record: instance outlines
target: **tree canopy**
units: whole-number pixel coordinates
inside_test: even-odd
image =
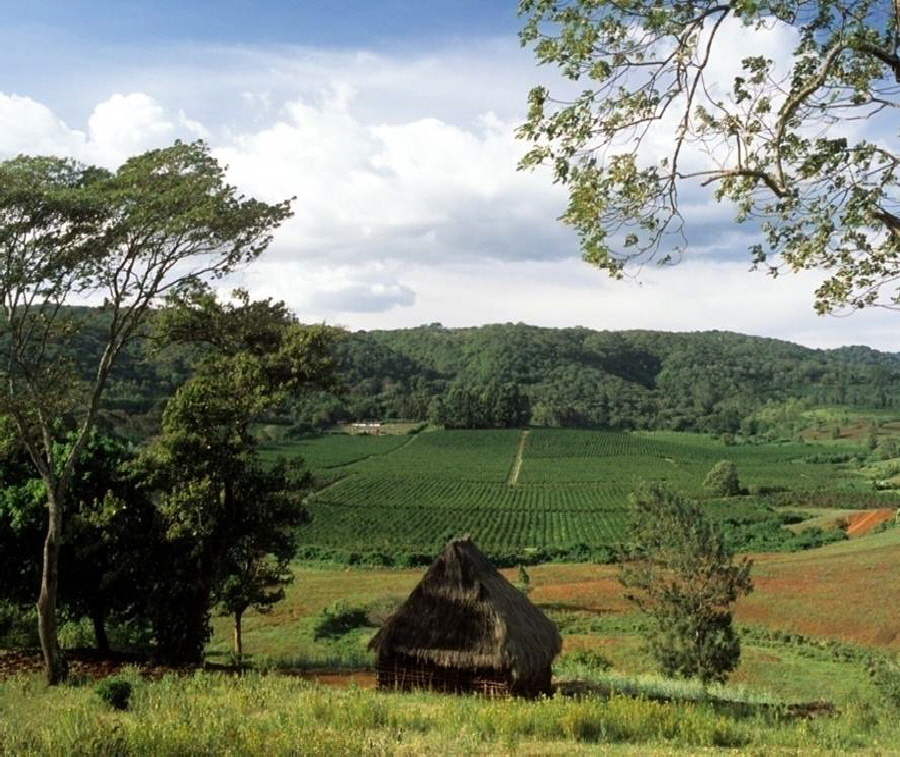
[[[683,205],[708,201],[705,191],[735,207],[735,221],[753,224],[759,233],[749,249],[753,264],[775,275],[785,270],[822,269],[827,274],[815,293],[815,308],[820,313],[878,305],[900,307],[900,166],[895,109],[900,103],[900,4],[895,0],[748,0],[683,2],[679,0],[521,0],[519,10],[525,21],[520,37],[541,63],[554,65],[569,83],[556,96],[545,86],[534,87],[529,94],[529,113],[518,134],[532,144],[522,166],[550,165],[555,180],[569,188],[569,204],[561,219],[577,230],[585,260],[617,277],[650,260],[665,264],[676,259],[689,247]],[[756,40],[780,32],[773,54],[748,54],[728,83],[718,80],[734,55],[736,33]]]
[[[222,276],[257,257],[268,246],[273,230],[290,215],[289,201],[271,205],[244,197],[225,181],[224,171],[203,143],[177,143],[168,148],[153,150],[129,159],[114,173],[61,158],[22,156],[0,164],[0,414],[7,416],[44,485],[49,515],[38,604],[39,630],[50,684],[60,681],[66,672],[57,641],[56,616],[59,553],[63,521],[76,464],[90,436],[115,363],[130,342],[140,336],[151,309],[170,291]],[[65,307],[83,299],[102,299],[106,325],[95,350],[80,354],[73,345],[86,319],[84,309]],[[64,458],[57,461],[54,447],[65,432],[74,432]],[[77,364],[82,354],[88,355],[88,365]]]

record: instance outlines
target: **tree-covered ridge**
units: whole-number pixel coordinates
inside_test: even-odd
[[[598,331],[582,327],[550,328],[510,323],[451,329],[437,323],[408,329],[344,333],[334,344],[338,389],[308,394],[289,401],[262,420],[303,427],[398,418],[435,422],[452,427],[551,426],[759,433],[765,431],[773,405],[799,399],[813,406],[832,405],[871,409],[900,407],[900,355],[858,346],[829,350],[810,349],[780,340],[723,332]],[[107,421],[136,441],[156,432],[164,403],[191,373],[204,348],[196,345],[162,348],[149,337],[133,345],[114,370],[105,404]],[[82,330],[79,349],[87,355],[95,348],[105,315],[96,310],[95,326]]]
[[[338,374],[344,383],[344,394],[317,397],[301,411],[309,421],[320,422],[394,417],[437,420],[454,413],[451,400],[463,390],[471,395],[490,394],[498,385],[526,396],[530,407],[529,420],[533,425],[584,426],[627,429],[654,428],[724,432],[751,430],[753,414],[768,403],[802,398],[815,405],[842,405],[886,409],[900,404],[900,356],[859,347],[820,351],[777,340],[725,332],[675,333],[648,331],[597,331],[580,327],[554,329],[513,323],[453,329],[434,324],[410,329],[350,333],[338,345]]]

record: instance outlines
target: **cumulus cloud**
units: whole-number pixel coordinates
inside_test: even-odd
[[[556,326],[580,324],[596,328],[730,329],[799,339],[810,344],[866,343],[895,349],[887,314],[864,314],[848,320],[816,319],[811,312],[812,276],[773,281],[747,273],[746,249],[754,229],[732,225],[730,208],[713,204],[703,194],[684,195],[691,247],[685,263],[668,271],[646,268],[636,282],[612,282],[579,262],[575,235],[555,220],[565,207],[565,194],[545,172],[521,173],[515,168],[526,147],[514,138],[528,88],[544,76],[514,44],[483,43],[461,48],[395,56],[283,48],[272,52],[250,49],[177,50],[116,69],[115,83],[98,73],[94,92],[83,95],[80,118],[60,117],[52,99],[0,94],[0,154],[7,158],[19,152],[66,154],[113,168],[128,155],[180,139],[206,138],[240,191],[272,202],[294,196],[294,217],[280,229],[270,252],[228,285],[246,285],[254,296],[283,298],[304,320],[338,322],[353,328],[386,328],[438,321],[454,326],[514,320]],[[774,50],[780,44],[776,34],[766,44]]]
[[[82,132],[71,129],[45,105],[27,97],[15,95],[7,95],[0,92],[0,156],[11,157],[21,153],[55,155],[77,155],[83,151],[86,143],[86,135]]]

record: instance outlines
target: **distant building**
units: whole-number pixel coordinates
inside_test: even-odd
[[[373,422],[369,423],[352,423],[352,432],[357,433],[380,434],[382,424],[379,422]]]

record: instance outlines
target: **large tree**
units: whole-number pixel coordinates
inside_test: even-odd
[[[519,134],[533,144],[522,165],[550,164],[556,181],[569,188],[569,204],[562,218],[578,232],[585,260],[619,277],[635,264],[676,260],[687,247],[682,205],[706,201],[705,191],[734,205],[736,221],[754,223],[760,232],[750,251],[754,265],[773,273],[816,268],[827,272],[814,297],[818,313],[873,305],[900,306],[900,166],[895,109],[900,103],[900,0],[615,0],[520,0],[519,11],[526,18],[520,41],[533,47],[538,62],[555,65],[571,83],[555,96],[544,85],[531,89],[529,114]],[[748,52],[730,81],[717,81],[717,72],[734,57],[735,31],[743,27],[746,40],[761,40],[767,29],[779,32],[787,61]]]
[[[0,413],[9,416],[45,487],[48,519],[38,608],[40,637],[49,683],[60,682],[67,670],[58,646],[56,616],[60,538],[75,465],[95,423],[114,364],[127,344],[140,335],[151,308],[168,292],[182,283],[220,277],[257,257],[269,244],[273,230],[290,214],[289,202],[272,205],[245,198],[226,182],[222,168],[203,143],[177,144],[129,159],[114,174],[65,159],[21,157],[0,164]],[[77,364],[73,343],[86,311],[67,306],[87,301],[101,301],[107,329],[89,366]],[[54,445],[65,431],[72,434],[72,442],[63,460],[54,458]],[[86,370],[93,378],[83,382]]]
[[[236,291],[232,302],[223,303],[204,288],[192,288],[171,299],[156,327],[166,341],[187,341],[204,345],[206,352],[189,381],[172,397],[164,411],[162,433],[143,453],[141,465],[155,497],[171,553],[170,566],[180,578],[161,582],[153,604],[153,619],[160,655],[170,662],[200,662],[207,635],[209,610],[215,602],[234,619],[236,655],[241,655],[241,616],[251,606],[263,608],[283,596],[279,586],[291,579],[288,564],[296,549],[296,530],[308,517],[301,503],[310,478],[294,464],[265,465],[259,457],[250,424],[288,398],[307,389],[332,385],[332,342],[338,332],[330,327],[299,325],[283,304],[266,300],[251,302],[246,292]]]

